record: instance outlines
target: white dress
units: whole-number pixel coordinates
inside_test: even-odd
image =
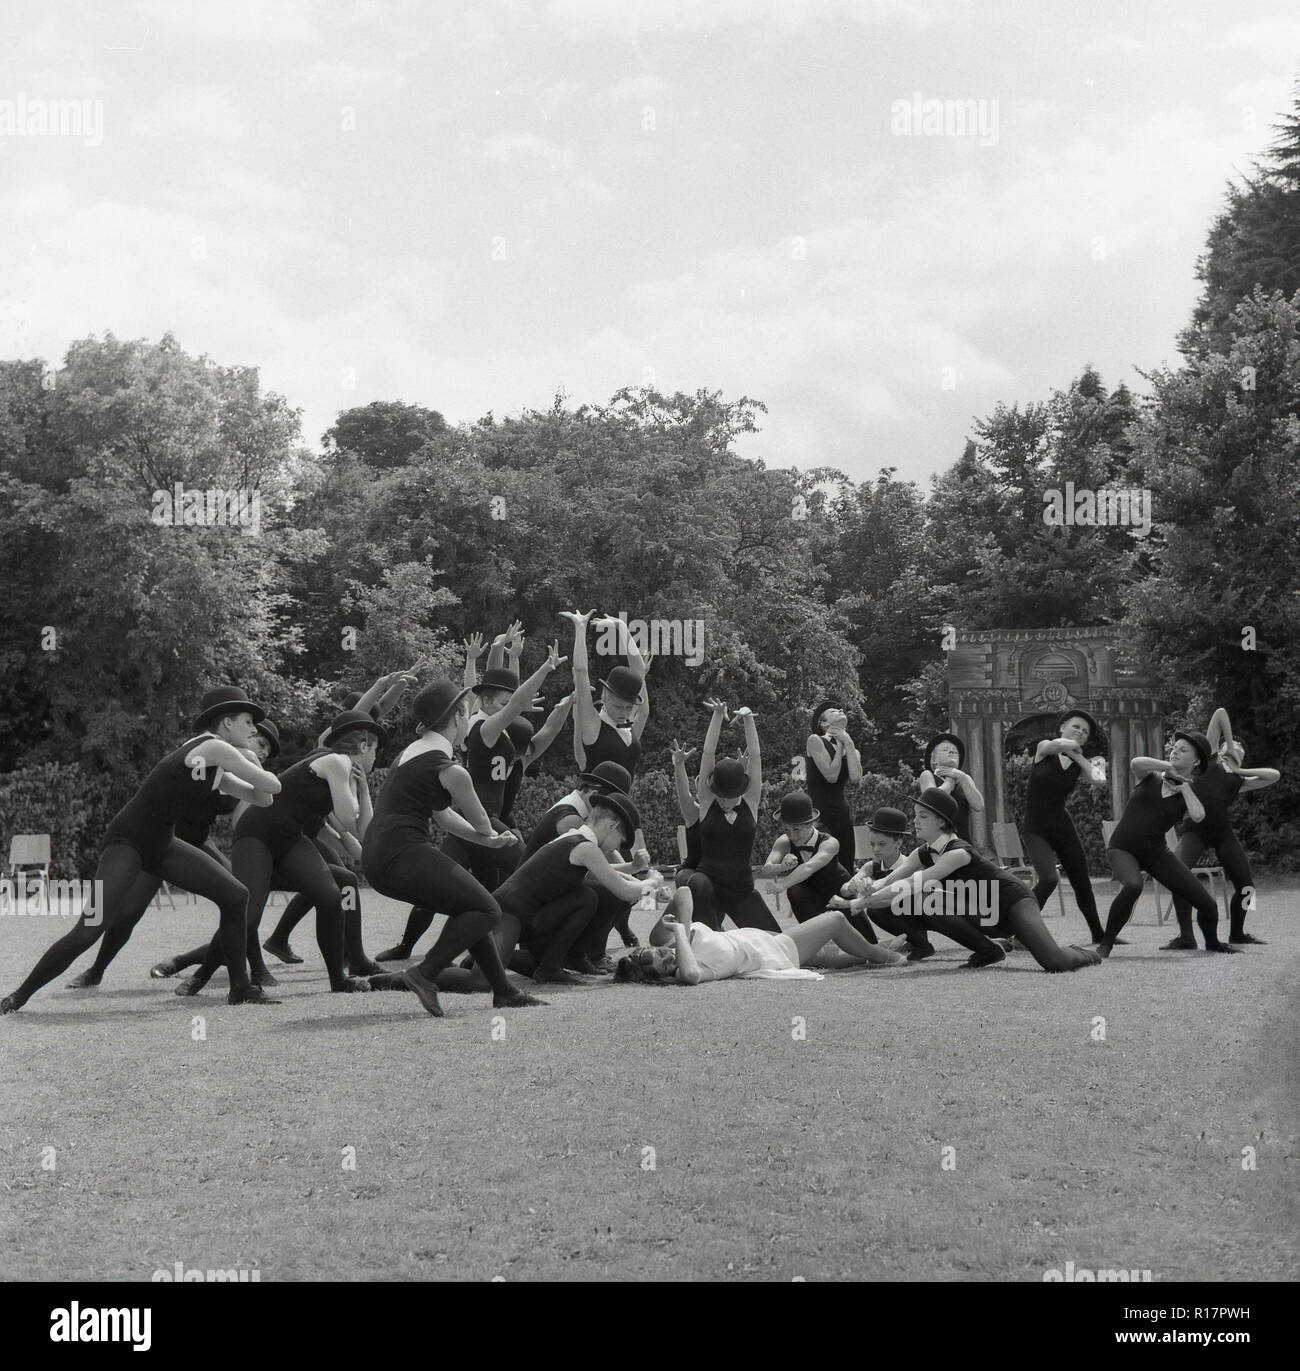
[[[717,932],[700,923],[692,923],[690,933],[692,950],[701,969],[712,972],[715,980],[734,977],[773,979],[824,979],[820,974],[800,967],[797,949],[792,939],[784,933],[774,934],[760,929],[746,928]]]

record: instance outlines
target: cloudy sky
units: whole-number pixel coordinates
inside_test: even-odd
[[[770,407],[763,431],[743,450],[774,465],[835,464],[862,480],[886,464],[920,480],[957,458],[974,416],[1043,397],[1091,361],[1110,385],[1177,358],[1174,340],[1195,299],[1194,263],[1227,180],[1269,143],[1269,121],[1288,105],[1300,55],[1300,9],[1282,0],[1070,4],[952,0],[497,0],[433,3],[410,0],[6,0],[0,23],[0,357],[60,359],[71,340],[93,333],[156,339],[170,329],[188,351],[260,368],[263,382],[303,410],[303,435],[314,446],[339,409],[384,398],[425,404],[456,422],[548,404],[561,388],[573,402],[604,400],[624,384],[751,395]],[[907,129],[899,104],[975,100],[984,131]],[[35,136],[32,110],[45,100],[99,100],[82,135]]]

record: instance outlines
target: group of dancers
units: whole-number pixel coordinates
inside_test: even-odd
[[[1088,756],[1102,741],[1098,723],[1085,709],[1069,708],[1033,757],[1022,829],[1037,881],[1032,891],[973,845],[969,819],[985,805],[957,735],[942,732],[925,747],[912,813],[881,807],[867,824],[871,857],[858,869],[848,790],[864,773],[840,703],[828,699],[813,712],[803,760],[805,787],[787,792],[774,816],[781,832],[756,873],[753,854],[764,780],[756,716],[713,699],[694,783],[687,768],[693,751],[674,740],[671,753],[683,834],[680,866],[662,871],[651,864],[634,795],[649,705],[649,666],[622,619],[572,611],[572,689],[546,713],[539,693],[568,660],[553,643],[536,672],[521,677],[524,636],[517,621],[491,641],[481,677],[482,638],[467,641],[464,678],[419,685],[418,668],[381,677],[366,693],[347,696],[306,757],[277,773],[269,767],[282,749],[278,727],[238,687],[221,686],[204,695],[189,738],[162,758],[108,826],[95,876],[99,895],[0,1006],[11,1014],[99,941],[96,961],[70,985],[96,987],[165,881],[215,903],[219,925],[210,940],[153,966],[156,979],[191,969],[175,993],[195,997],[224,964],[230,1005],[278,1004],[263,953],[298,964],[290,934],[311,910],[331,992],[411,991],[430,1015],[442,1016],[439,992],[490,992],[494,1008],[545,1005],[509,973],[538,985],[590,984],[593,977],[692,985],[730,977],[819,977],[823,969],[921,962],[933,956],[936,933],[968,950],[967,968],[990,967],[1023,949],[1047,972],[1075,971],[1111,956],[1148,875],[1171,891],[1180,930],[1169,949],[1196,949],[1192,910],[1209,952],[1261,941],[1244,930],[1254,891],[1250,866],[1230,824],[1235,797],[1278,781],[1275,769],[1248,768],[1222,709],[1202,732],[1177,731],[1167,759],[1133,758],[1134,789],[1108,843],[1112,871],[1120,886],[1102,926],[1083,850],[1065,803],[1079,781],[1104,787],[1105,773]],[[575,787],[547,811],[526,839],[512,821],[524,777],[572,720]],[[370,958],[363,947],[361,867],[370,888],[411,907],[400,942]],[[1090,947],[1058,945],[1040,913],[1057,886],[1060,863],[1091,935]],[[389,730],[383,722],[410,693],[416,736],[397,756],[376,798],[368,779]],[[1219,940],[1217,903],[1189,868],[1211,846],[1234,886],[1228,942]],[[587,629],[614,634],[623,663],[592,684]],[[643,947],[630,929],[630,911],[648,895],[663,906]],[[784,932],[756,884],[756,874],[788,900],[796,927]],[[272,890],[294,895],[275,929],[261,942],[261,919]],[[234,824],[229,858],[209,838],[219,814]],[[718,755],[726,727],[742,727],[740,755]],[[440,913],[446,923],[416,965],[416,946]],[[606,954],[613,931],[631,951],[616,963]],[[990,897],[978,914],[967,897],[974,884]]]

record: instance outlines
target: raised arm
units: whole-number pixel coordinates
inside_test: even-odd
[[[561,731],[570,714],[574,696],[570,694],[565,696],[556,703],[542,727],[535,732],[529,746],[526,764],[530,765],[544,754]]]
[[[649,662],[641,653],[628,628],[625,620],[611,616],[603,616],[592,625],[598,629],[611,628],[615,632],[618,651],[628,658],[629,668],[642,677],[641,699],[637,704],[631,719],[631,727],[634,738],[640,739],[650,713],[648,682]]]
[[[761,750],[755,717],[748,707],[742,707],[736,711],[736,717],[742,719],[746,742],[748,787],[744,797],[757,816],[762,794],[762,775]]]
[[[580,743],[584,749],[596,742],[600,731],[599,713],[594,702],[590,678],[588,653],[586,637],[587,625],[595,611],[586,613],[565,611],[560,615],[574,624],[574,644],[572,656],[572,670],[574,682],[573,703],[575,759],[581,766],[585,766],[585,755],[578,755]]]
[[[811,733],[806,740],[806,753],[824,779],[830,782],[836,777],[840,762],[841,752],[833,740],[830,749],[821,735]]]
[[[716,764],[716,752],[722,726],[727,716],[727,706],[720,700],[708,699],[703,703],[713,711],[703,744],[698,785],[698,805],[702,815],[714,798],[708,780]]]
[[[480,727],[480,735],[484,744],[489,747],[495,746],[507,726],[531,706],[535,693],[542,684],[566,659],[558,653],[558,643],[553,643],[543,664],[515,690],[506,704],[501,710],[484,720]]]
[[[1230,746],[1233,740],[1233,736],[1230,720],[1226,709],[1219,707],[1214,712],[1207,727],[1206,733],[1213,753],[1219,752],[1225,743]]]
[[[469,690],[476,690],[479,679],[477,665],[478,659],[482,652],[483,640],[481,633],[474,632],[465,640],[466,658],[462,685]]]
[[[1173,769],[1170,763],[1162,759],[1142,756],[1131,758],[1130,769],[1132,775],[1140,780],[1153,773],[1163,774],[1169,772]]]
[[[685,764],[690,754],[675,738],[671,743],[675,786],[680,814],[687,827],[699,821],[700,814],[699,806],[691,790]]]

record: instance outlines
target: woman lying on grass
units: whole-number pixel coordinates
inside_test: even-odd
[[[817,972],[802,968],[804,961],[813,957],[827,942],[832,942],[858,964],[892,965],[903,962],[903,956],[868,942],[838,910],[816,915],[789,932],[773,933],[752,927],[719,932],[693,920],[693,897],[688,886],[676,891],[669,905],[650,934],[650,946],[638,949],[618,962],[614,978],[619,981],[670,982],[691,985],[734,977],[762,979],[823,979]]]

